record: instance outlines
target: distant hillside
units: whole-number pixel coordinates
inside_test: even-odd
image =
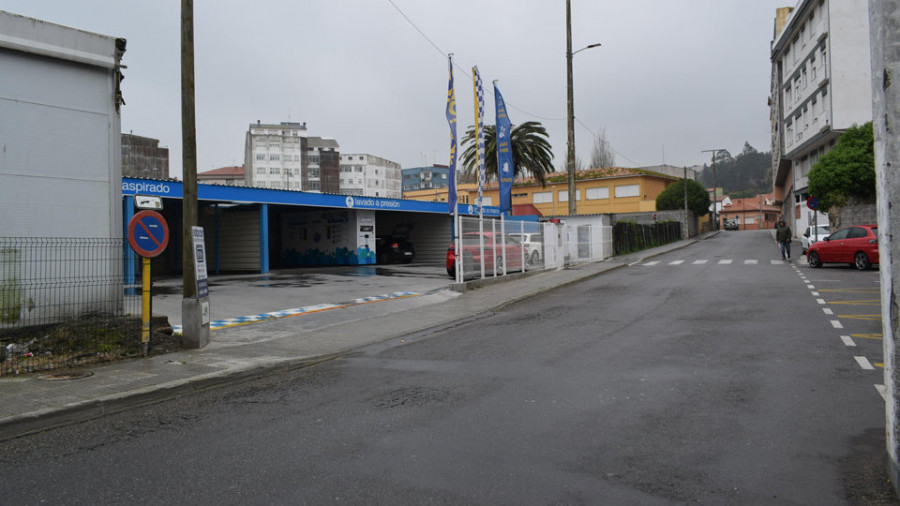
[[[733,158],[727,150],[717,152],[715,184],[723,189],[724,193],[733,198],[753,197],[761,193],[771,193],[773,188],[771,165],[771,155],[770,151],[760,152],[745,142],[742,152]],[[706,187],[711,188],[714,184],[713,170],[710,163],[706,163],[699,177],[699,181]]]

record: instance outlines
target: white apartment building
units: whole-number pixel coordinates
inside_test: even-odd
[[[335,140],[317,137],[308,137],[306,124],[286,122],[278,124],[262,124],[258,122],[250,125],[246,135],[245,152],[245,185],[265,188],[286,189],[333,193],[338,193],[338,168],[339,146]]]
[[[375,156],[367,154],[346,154],[340,156],[340,193],[344,194],[391,198],[402,198],[402,177],[400,164]]]
[[[814,213],[807,208],[808,188],[808,174],[818,158],[833,147],[843,131],[855,124],[862,124],[872,120],[868,0],[801,0],[796,6],[777,9],[774,38],[771,45],[771,60],[772,64],[770,108],[773,166],[776,201],[781,201],[784,216],[795,232],[804,230],[812,221]],[[827,220],[826,216],[819,214],[818,220]]]

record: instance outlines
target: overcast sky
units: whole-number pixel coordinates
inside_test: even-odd
[[[566,58],[565,0],[194,0],[198,171],[243,164],[245,134],[250,123],[306,122],[310,136],[336,138],[343,153],[367,153],[393,160],[406,167],[449,163],[449,129],[444,115],[448,74],[446,53],[454,53],[459,135],[474,121],[471,66],[478,65],[485,87],[487,123],[494,123],[492,80],[498,80],[513,123],[538,120],[549,130],[556,169],[564,170],[566,153]],[[769,151],[769,50],[776,7],[796,5],[794,0],[572,0],[573,50],[598,42],[603,45],[574,55],[574,80],[577,154],[589,165],[593,134],[604,129],[620,166],[695,165],[710,160],[701,150],[723,148],[738,154],[746,140],[761,151]],[[180,48],[180,0],[3,0],[2,10],[127,40],[122,131],[157,139],[170,149],[170,174],[181,179]]]

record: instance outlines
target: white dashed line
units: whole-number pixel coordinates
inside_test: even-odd
[[[815,286],[810,284],[809,285],[808,283],[807,288],[811,290],[815,289]]]
[[[856,347],[855,343],[851,337],[846,335],[845,335],[840,336],[840,337],[844,344],[849,347]]]
[[[842,329],[843,327],[839,320],[831,320],[831,323],[834,328],[838,329]]]
[[[785,263],[784,261],[780,260],[770,260],[770,263],[773,265],[781,265]]]
[[[744,261],[745,266],[746,265],[754,265],[758,264],[758,260],[754,259],[748,259]]]
[[[818,300],[817,298],[817,303],[821,305],[827,304],[826,303],[826,301],[824,299],[820,298]]]
[[[883,384],[876,384],[874,385],[876,389],[881,396],[883,400],[886,400],[885,395],[885,388]]]
[[[705,264],[709,261],[705,259],[701,259],[703,260],[696,260],[692,263],[695,265],[698,265]]]
[[[685,260],[674,260],[676,261],[669,262],[668,266],[669,265],[679,265],[685,262],[683,261]]]
[[[660,263],[660,261],[651,261],[643,264],[641,265],[650,266],[656,265]]]
[[[823,310],[824,314],[829,315],[833,315],[833,311],[829,308],[823,308]]]
[[[727,265],[732,263],[734,261],[731,259],[723,259],[718,262],[718,263],[722,265]]]
[[[869,361],[866,357],[860,356],[854,356],[855,359],[862,369],[867,370],[874,370],[874,367]]]
[[[820,293],[816,291],[812,291],[811,294],[811,295],[815,297],[819,297],[820,295]]]

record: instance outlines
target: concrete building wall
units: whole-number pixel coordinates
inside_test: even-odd
[[[122,172],[124,176],[154,179],[169,179],[169,148],[159,146],[159,140],[130,134],[122,134]]]
[[[373,155],[354,153],[354,154],[340,154],[340,194],[393,198],[402,198],[401,177],[401,169],[400,164]]]

